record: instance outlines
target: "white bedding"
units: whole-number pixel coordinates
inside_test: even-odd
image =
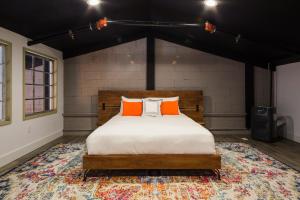
[[[92,133],[88,137],[86,141],[87,145],[88,154],[91,155],[127,154],[215,154],[215,144],[213,135],[208,130],[183,114],[176,116],[172,116],[152,117],[148,116],[136,117],[116,115],[110,120],[102,126],[98,128]]]

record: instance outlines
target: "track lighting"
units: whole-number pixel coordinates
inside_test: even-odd
[[[88,5],[92,6],[96,6],[100,4],[102,2],[99,0],[87,0]]]
[[[217,0],[204,0],[204,4],[208,7],[216,7],[218,3]]]

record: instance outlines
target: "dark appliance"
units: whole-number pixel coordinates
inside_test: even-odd
[[[251,124],[252,122],[251,131],[251,135],[253,139],[259,140],[267,142],[272,142],[275,137],[278,137],[274,135],[275,130],[274,123],[274,118],[275,110],[273,107],[257,106],[252,109],[252,117]]]

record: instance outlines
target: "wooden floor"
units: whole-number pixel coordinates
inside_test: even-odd
[[[258,149],[264,153],[271,156],[277,160],[282,162],[300,172],[300,144],[289,140],[284,139],[278,142],[272,143],[266,143],[258,141],[253,140],[247,135],[215,135],[216,142],[243,142],[249,144]],[[28,154],[5,166],[0,169],[0,176],[8,172],[14,168],[36,156],[38,154],[57,144],[62,143],[71,143],[84,142],[86,137],[70,136],[64,136]]]
[[[300,171],[300,144],[291,140],[283,139],[277,142],[271,143],[267,143],[251,139],[251,137],[247,135],[215,135],[215,140],[218,142],[243,142],[249,144],[264,153],[268,155],[298,171]]]

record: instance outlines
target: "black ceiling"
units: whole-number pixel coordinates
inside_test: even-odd
[[[300,30],[299,26],[300,14],[300,1],[295,0],[220,0],[216,9],[208,9],[203,6],[202,0],[103,0],[98,9],[87,6],[86,0],[12,0],[1,0],[0,15],[0,26],[4,27],[33,39],[85,25],[104,17],[117,20],[137,20],[183,22],[192,23],[196,22],[202,17],[216,24],[218,31],[214,34],[210,34],[198,28],[157,28],[133,27],[117,25],[110,25],[101,31],[90,31],[76,34],[76,40],[70,39],[67,35],[45,43],[50,46],[63,51],[65,58],[74,56],[144,37],[150,34],[156,37],[204,51],[241,61],[264,66],[269,62],[275,64],[297,60],[300,55]],[[238,44],[235,43],[235,38],[240,33],[242,37]]]

